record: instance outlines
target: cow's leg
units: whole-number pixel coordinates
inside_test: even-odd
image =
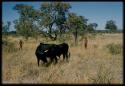
[[[44,57],[43,60],[44,63],[47,63],[47,58]]]
[[[67,52],[67,55],[69,61],[70,56],[70,52]]]
[[[58,57],[59,60],[61,55],[58,55],[59,59]]]
[[[70,58],[70,51],[68,54],[68,58]]]
[[[55,63],[57,63],[57,57],[55,55]]]
[[[47,62],[47,58],[43,58],[41,59],[43,62],[43,64],[41,65],[46,66],[48,61]]]
[[[57,60],[61,58],[59,57],[62,55],[56,55],[58,56]]]
[[[65,60],[65,54],[63,52],[63,60]]]
[[[64,55],[66,55],[66,59],[68,62],[68,52]]]
[[[39,63],[40,59],[38,58],[37,57],[38,66],[39,68]]]
[[[51,63],[53,62],[53,57],[50,57]]]

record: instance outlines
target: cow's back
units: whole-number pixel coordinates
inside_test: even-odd
[[[68,52],[69,47],[67,43],[63,43],[59,46],[62,46],[62,50],[65,52]]]

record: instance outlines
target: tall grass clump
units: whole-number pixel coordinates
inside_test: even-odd
[[[104,66],[101,65],[99,68],[99,70],[97,72],[97,76],[93,78],[90,79],[94,82],[91,83],[98,84],[111,84],[113,79],[113,74],[109,69],[104,67]]]
[[[122,45],[120,44],[116,44],[113,43],[106,45],[106,47],[111,54],[113,55],[120,54],[122,51]]]
[[[17,50],[17,49],[14,44],[14,43],[3,40],[2,43],[2,48],[4,52],[13,53],[11,52],[16,52]]]

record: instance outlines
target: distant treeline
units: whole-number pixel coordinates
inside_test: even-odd
[[[95,32],[100,33],[109,33],[109,31],[105,30],[95,30]],[[122,30],[117,30],[117,31],[113,33],[122,33],[124,31]],[[16,31],[10,31],[7,33],[12,34],[16,34]]]
[[[95,32],[102,33],[109,33],[109,31],[107,30],[95,30]],[[112,33],[122,33],[124,31],[122,30],[116,30],[116,31]]]

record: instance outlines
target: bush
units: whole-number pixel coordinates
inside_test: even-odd
[[[121,44],[116,44],[112,43],[105,46],[108,48],[108,49],[110,53],[114,55],[119,54],[122,52],[122,48]]]
[[[61,43],[65,42],[65,39],[64,38],[60,38],[59,41]]]
[[[18,51],[17,50],[17,48],[13,45],[15,44],[4,40],[3,42],[2,40],[2,47],[3,51],[10,53]]]
[[[99,70],[97,72],[97,76],[95,78],[91,78],[91,80],[92,80],[94,84],[111,84],[113,79],[115,79],[113,77],[113,73],[107,68],[103,65],[100,65]]]

